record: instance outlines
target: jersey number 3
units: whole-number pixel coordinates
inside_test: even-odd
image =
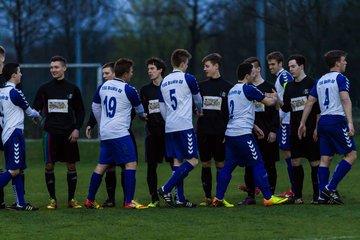
[[[114,117],[116,110],[116,98],[114,97],[110,97],[108,102],[108,97],[106,96],[103,102],[106,113],[106,115],[109,119],[110,118]]]
[[[173,110],[176,110],[177,106],[177,99],[175,93],[175,89],[171,89],[170,92],[171,108],[172,106]]]

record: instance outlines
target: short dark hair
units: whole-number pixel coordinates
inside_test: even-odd
[[[6,52],[4,47],[1,45],[0,46],[0,55],[5,56],[5,52]]]
[[[348,53],[342,50],[332,50],[327,52],[324,55],[325,61],[328,67],[331,68],[335,66],[336,62],[341,60],[341,57],[346,57]]]
[[[243,80],[244,78],[247,74],[251,74],[251,73],[253,66],[251,63],[244,62],[244,63],[239,64],[237,68],[237,76],[238,80]]]
[[[184,62],[185,64],[186,59],[190,59],[189,60],[193,57],[192,56],[186,49],[175,49],[172,54],[171,57],[171,63],[173,67],[178,67]]]
[[[105,63],[102,67],[102,69],[106,68],[110,68],[113,72],[114,70],[115,62],[107,62],[109,63]]]
[[[279,63],[279,62],[283,62],[284,61],[284,57],[282,53],[278,51],[276,51],[269,53],[267,56],[267,61],[274,59]]]
[[[2,72],[2,74],[6,80],[7,81],[11,79],[12,74],[16,74],[18,72],[19,64],[17,63],[8,63],[4,65]]]
[[[119,58],[115,63],[114,69],[115,73],[115,75],[117,78],[121,78],[124,74],[125,73],[129,73],[131,68],[134,64],[134,63],[131,59],[123,58]]]
[[[55,56],[53,56],[50,61],[50,62],[54,62],[58,61],[63,63],[64,66],[66,66],[67,62],[65,58],[61,56],[57,55]]]
[[[162,69],[161,76],[164,77],[166,70],[166,66],[165,62],[161,59],[157,57],[152,57],[146,60],[146,64],[147,66],[150,65],[155,65],[158,70],[161,69]]]
[[[260,67],[261,69],[261,64],[259,59],[256,57],[250,57],[246,59],[245,58],[244,63],[248,63],[252,64],[255,63],[256,67]]]
[[[202,64],[205,64],[205,62],[210,61],[214,66],[214,64],[218,64],[219,66],[220,67],[222,63],[222,56],[218,53],[212,53],[210,54],[209,54],[202,59]]]
[[[295,55],[291,55],[288,59],[288,62],[292,60],[295,60],[296,62],[300,67],[302,64],[305,70],[306,63],[306,59],[303,55],[299,54],[293,54]]]

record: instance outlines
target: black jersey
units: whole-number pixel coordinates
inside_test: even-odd
[[[256,102],[255,105],[255,123],[264,133],[266,137],[270,132],[277,133],[280,124],[279,113],[275,106],[266,106],[262,103],[260,102]],[[269,82],[265,81],[257,86],[256,87],[263,93],[272,93],[272,90],[275,89],[274,85]]]
[[[44,130],[52,134],[64,135],[68,135],[75,129],[80,129],[83,123],[85,112],[82,97],[78,87],[64,79],[60,80],[53,79],[40,86],[38,90],[34,101],[33,108],[43,113],[44,118]]]
[[[3,88],[1,87],[5,86],[6,81],[7,82],[3,74],[0,74],[0,87]]]
[[[284,104],[282,108],[283,112],[290,112],[290,124],[291,134],[297,134],[298,129],[301,120],[302,114],[310,92],[315,83],[315,80],[307,76],[301,81],[299,83],[295,80],[288,83],[285,88],[283,99]],[[309,115],[308,119],[306,123],[307,131],[307,135],[311,136],[316,126],[316,115],[320,113],[320,109],[318,103],[315,103],[313,108]]]
[[[227,101],[227,97],[228,93],[233,86],[234,85],[226,81],[221,77],[215,79],[211,78],[206,80],[199,83],[200,93],[202,97],[203,103],[203,112],[204,116],[198,118],[197,125],[197,133],[200,134],[218,135],[223,136],[225,133],[226,127],[229,119],[229,115]]]
[[[146,126],[147,134],[162,135],[166,134],[165,133],[165,122],[161,115],[160,111],[159,98],[159,86],[154,85],[152,82],[142,87],[140,91],[140,96],[144,109],[147,114],[148,121],[147,119],[146,123]]]

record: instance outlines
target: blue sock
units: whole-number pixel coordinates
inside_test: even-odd
[[[183,185],[183,180],[181,180],[175,187],[176,200],[180,202],[185,202],[184,190]],[[172,174],[174,174],[177,169],[180,167],[178,166],[172,166],[172,172],[173,170]]]
[[[321,192],[325,187],[328,184],[329,180],[330,171],[328,167],[325,167],[319,166],[318,171],[318,177],[319,185],[318,183],[319,191],[319,197],[323,198],[323,196]]]
[[[131,203],[131,202],[134,198],[135,188],[136,182],[135,173],[136,175],[136,170],[125,169],[124,175],[125,177],[125,202],[127,203]]]
[[[292,168],[291,157],[286,158],[285,160],[287,164],[287,169],[288,175],[290,182],[292,191],[294,192],[293,176],[293,170]]]
[[[186,161],[182,163],[174,173],[172,176],[164,186],[163,188],[165,193],[169,193],[176,185],[186,177],[193,168],[193,166],[188,162]]]
[[[255,182],[255,185],[260,188],[264,198],[268,200],[269,199],[271,198],[272,194],[271,189],[270,191],[270,186],[265,168],[263,163],[259,164],[258,164],[253,167],[253,174]]]
[[[12,184],[13,182],[13,187],[14,193],[16,197],[16,203],[20,206],[25,206],[26,204],[24,197],[24,184],[21,174],[20,174],[13,178]]]
[[[341,160],[337,166],[331,179],[328,185],[327,184],[328,189],[332,190],[336,190],[339,183],[350,170],[352,166],[346,161],[344,159],[342,160]]]
[[[232,177],[232,173],[236,166],[236,164],[234,163],[225,162],[225,164],[218,174],[218,177],[216,189],[216,198],[220,200],[222,200],[224,199],[224,195],[227,189],[229,183]]]
[[[7,171],[3,173],[0,176],[0,189],[4,188],[9,182],[12,178],[12,174],[11,176],[10,172]]]
[[[97,173],[93,172],[93,175],[92,173],[89,189],[87,199],[91,200],[89,201],[93,201],[95,200],[95,196],[101,183],[102,179],[102,175],[101,175]]]

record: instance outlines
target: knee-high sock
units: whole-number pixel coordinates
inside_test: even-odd
[[[135,188],[136,184],[136,180],[135,176],[136,174],[136,170],[132,170],[126,169],[124,173],[125,181],[125,193],[126,197],[125,202],[127,203],[131,203],[131,202],[134,198]]]
[[[151,196],[151,200],[152,202],[160,200],[159,199],[159,197],[157,193],[157,163],[148,163],[147,168],[147,181],[149,192]]]
[[[201,177],[203,189],[205,194],[206,199],[207,198],[211,198],[212,196],[211,192],[212,188],[212,178],[211,167],[202,167]]]
[[[254,166],[253,167],[253,172],[255,183],[256,186],[260,188],[264,198],[268,200],[269,199],[271,198],[272,194],[270,189],[270,185],[268,179],[267,173],[266,171],[263,163],[261,163]]]
[[[302,198],[303,183],[304,179],[304,171],[302,165],[298,166],[293,166],[293,174],[294,190],[295,196],[298,198]]]
[[[268,178],[270,186],[271,193],[274,194],[276,188],[277,178],[277,172],[275,164],[275,162],[270,163],[266,164],[265,163],[265,168],[267,172],[268,176]]]
[[[177,184],[175,186],[175,196],[176,200],[180,202],[184,202],[185,200],[183,184],[183,181],[185,180],[181,179],[183,180],[179,180]],[[172,166],[172,174],[176,173],[174,172],[180,167],[176,166]],[[184,176],[184,179],[186,176],[188,175]]]
[[[318,183],[319,189],[319,197],[323,198],[323,196],[321,192],[325,187],[328,184],[329,180],[330,171],[328,167],[325,167],[319,166],[318,171],[318,177],[319,185]]]
[[[3,189],[9,182],[12,178],[12,174],[11,176],[10,172],[7,171],[5,172],[0,175],[0,189]]]
[[[287,164],[287,168],[288,176],[290,181],[291,187],[292,190],[294,191],[293,173],[293,170],[291,161],[291,157],[287,157],[289,158],[285,158],[285,160]]]
[[[185,161],[178,167],[172,176],[164,186],[163,188],[165,193],[168,193],[185,178],[194,167],[189,163],[190,162]],[[178,192],[179,190],[179,185],[178,187]]]
[[[222,200],[227,189],[229,183],[232,177],[232,173],[236,166],[236,164],[235,163],[225,162],[225,164],[223,168],[221,170],[218,175],[218,178],[216,190],[216,198],[220,200]]]
[[[101,183],[102,179],[102,175],[94,172],[93,173],[91,177],[89,188],[87,199],[91,200],[89,201],[93,201],[95,200],[95,196]]]
[[[327,184],[328,189],[332,190],[336,190],[339,183],[344,177],[351,169],[351,165],[346,161],[343,159],[342,159],[337,166],[331,179],[328,185]]]
[[[55,178],[54,171],[52,170],[45,170],[45,177],[46,185],[51,199],[56,199],[55,190]]]
[[[69,201],[74,198],[75,190],[76,192],[77,180],[77,174],[76,170],[72,171],[68,171],[67,174],[68,191],[68,201]]]
[[[115,198],[116,180],[116,172],[111,170],[106,172],[105,181],[106,185],[106,189],[108,196],[108,200],[115,202]]]
[[[254,180],[253,171],[252,167],[245,167],[245,169],[244,180],[246,185],[248,196],[248,197],[255,198],[255,184]]]
[[[26,205],[26,203],[24,197],[24,187],[23,182],[24,184],[21,174],[20,174],[14,178],[13,179],[13,188],[14,194],[16,198],[16,201],[17,205],[22,206]]]
[[[318,187],[319,189],[318,178],[318,168],[320,167],[316,166],[311,166],[311,177],[313,189],[313,198],[314,196],[317,200],[318,195],[319,197],[319,192]]]

